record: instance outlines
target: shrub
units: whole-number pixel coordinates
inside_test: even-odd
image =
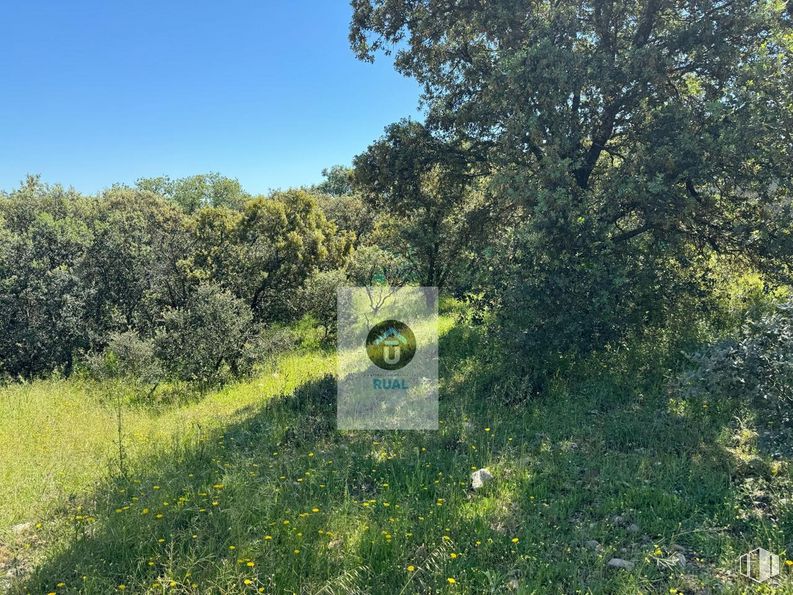
[[[405,258],[394,254],[377,246],[364,246],[354,252],[346,265],[346,273],[352,285],[371,286],[384,284],[394,286],[404,285],[411,279],[410,264]]]
[[[734,336],[726,338],[699,351],[691,356],[693,367],[677,378],[677,388],[687,397],[708,397],[724,399],[746,399],[758,406],[773,406],[783,421],[791,421],[789,408],[793,403],[793,299],[780,304],[772,311],[746,321]]]
[[[179,380],[194,381],[204,385],[220,382],[238,373],[238,367],[245,351],[245,346],[254,331],[251,311],[245,303],[228,292],[213,284],[205,284],[198,287],[185,308],[171,308],[165,312],[163,325],[155,337],[156,353],[168,373]]]
[[[144,340],[133,330],[128,331],[111,333],[108,339],[108,345],[102,352],[88,356],[85,363],[90,375],[99,380],[124,378],[134,380],[144,384],[157,384],[162,376],[162,370],[155,354],[154,344],[152,340]]]
[[[332,270],[316,272],[308,278],[299,293],[300,310],[305,314],[311,315],[324,330],[324,339],[335,336],[337,319],[336,298],[336,289],[347,282],[347,276],[343,270],[336,269]]]
[[[236,362],[235,371],[238,376],[249,376],[255,372],[257,364],[264,364],[271,363],[277,355],[295,347],[297,343],[297,337],[293,331],[286,327],[268,328],[259,325],[255,331],[251,332],[243,346]]]

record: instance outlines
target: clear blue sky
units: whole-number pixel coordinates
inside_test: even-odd
[[[0,16],[4,25],[0,43],[0,189],[11,190],[29,173],[40,173],[46,182],[63,184],[91,194],[116,182],[131,183],[139,177],[162,175],[177,177],[213,171],[238,179],[251,192],[320,181],[322,167],[347,163],[383,132],[384,126],[403,117],[423,118],[418,110],[418,84],[395,73],[388,58],[369,64],[357,61],[348,46],[347,31],[351,10],[346,0],[231,0],[91,0],[23,0],[3,3]]]

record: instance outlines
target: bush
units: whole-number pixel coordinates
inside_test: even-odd
[[[255,331],[251,332],[240,352],[236,365],[236,375],[241,376],[250,376],[255,372],[257,365],[270,363],[279,354],[294,348],[297,343],[297,338],[294,332],[285,327],[269,328],[258,326]]]
[[[690,357],[694,367],[682,374],[677,380],[677,388],[687,397],[709,397],[721,399],[745,399],[756,405],[773,407],[784,423],[791,421],[790,407],[793,403],[793,299],[780,304],[772,311],[745,322],[734,336],[722,340],[699,351]]]
[[[215,285],[205,284],[198,287],[185,308],[171,308],[164,313],[164,324],[155,337],[156,353],[168,373],[179,380],[193,381],[206,385],[221,382],[230,376],[238,374],[247,343],[254,333],[251,311],[243,301]]]
[[[337,319],[336,288],[347,284],[347,276],[343,270],[336,269],[334,270],[316,272],[308,278],[299,293],[300,310],[305,314],[311,315],[324,330],[324,339],[335,336]]]
[[[101,353],[93,354],[87,358],[85,363],[89,373],[97,380],[117,379],[121,378],[130,379],[145,384],[157,384],[162,376],[162,370],[156,355],[153,341],[141,339],[135,331],[130,330],[125,332],[114,332],[109,337],[107,346]]]
[[[384,284],[394,286],[402,286],[411,280],[410,263],[404,258],[394,254],[377,246],[364,246],[354,252],[346,265],[346,272],[351,284],[359,286],[372,286]]]

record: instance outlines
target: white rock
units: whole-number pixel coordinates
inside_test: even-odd
[[[619,558],[611,558],[607,564],[610,567],[615,568],[624,569],[629,571],[633,569],[635,565],[633,562]]]
[[[27,523],[22,523],[12,526],[11,529],[12,533],[16,535],[20,535],[28,531],[32,526],[32,522],[25,522]]]
[[[483,468],[476,471],[471,474],[471,480],[472,488],[476,490],[484,486],[485,484],[493,479],[493,476],[488,469]]]
[[[585,546],[590,549],[596,550],[600,548],[600,543],[596,540],[589,540],[585,542]]]

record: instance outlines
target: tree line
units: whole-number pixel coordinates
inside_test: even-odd
[[[394,51],[396,69],[423,84],[426,122],[396,121],[347,167],[330,167],[319,185],[256,197],[246,193],[236,181],[214,174],[181,179],[153,178],[88,197],[31,179],[0,199],[0,359],[4,375],[26,377],[73,369],[76,359],[105,350],[123,335],[131,352],[152,353],[171,375],[201,380],[248,370],[269,331],[307,316],[332,337],[338,284],[407,283],[435,286],[471,303],[474,320],[488,324],[489,349],[511,372],[526,375],[536,390],[566,362],[658,329],[688,328],[718,311],[718,284],[735,271],[760,271],[771,288],[790,283],[793,248],[793,37],[791,4],[745,0],[712,3],[653,0],[616,5],[608,0],[550,3],[532,0],[458,5],[440,1],[354,0],[350,45],[362,61]],[[195,349],[205,336],[206,351]]]

